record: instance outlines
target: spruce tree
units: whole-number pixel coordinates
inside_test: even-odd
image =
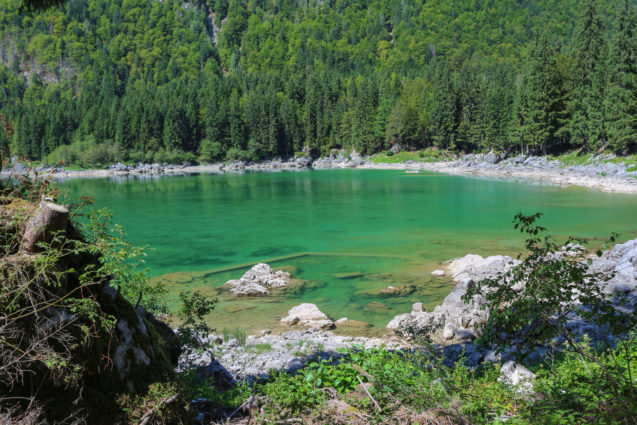
[[[562,80],[556,66],[554,49],[547,36],[543,35],[539,39],[531,53],[530,66],[527,82],[527,115],[524,121],[524,132],[526,136],[526,147],[536,153],[546,154],[548,149],[550,149],[559,143],[564,123],[565,110]]]
[[[575,74],[572,97],[569,103],[570,120],[569,129],[572,144],[582,147],[586,150],[594,150],[605,140],[604,129],[603,99],[605,86],[603,54],[604,43],[602,34],[603,30],[601,22],[597,14],[595,0],[587,0],[584,5],[584,9],[580,19],[579,29],[577,35],[574,55],[575,61]]]
[[[608,65],[608,85],[606,101],[606,128],[610,147],[617,152],[637,151],[637,17],[633,6],[630,0],[625,0],[619,15],[617,32],[611,42]]]

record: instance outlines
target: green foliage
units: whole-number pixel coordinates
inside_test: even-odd
[[[118,162],[123,160],[125,155],[119,145],[113,143],[109,140],[102,143],[96,143],[94,137],[90,137],[85,140],[67,145],[63,145],[58,147],[52,152],[46,156],[45,161],[50,164],[74,164],[89,168],[94,168]]]
[[[218,300],[204,295],[198,291],[193,292],[181,292],[179,296],[181,303],[180,309],[175,313],[181,322],[176,331],[178,337],[185,357],[189,360],[189,355],[202,349],[208,348],[203,339],[215,330],[206,323],[205,317],[212,312]],[[188,364],[186,369],[191,368]]]
[[[380,423],[394,414],[399,405],[417,411],[425,411],[431,409],[456,409],[452,416],[470,418],[472,423],[488,423],[490,416],[514,411],[524,405],[523,401],[498,381],[498,369],[490,364],[473,370],[461,365],[451,368],[442,365],[439,358],[423,352],[404,352],[381,349],[376,350],[350,350],[343,353],[343,357],[338,360],[315,362],[308,364],[296,375],[273,372],[269,382],[256,387],[256,392],[267,396],[271,403],[267,407],[265,421],[285,418],[284,414],[295,415],[321,410],[328,399],[337,396],[351,405],[352,411],[378,415],[371,423]],[[361,388],[359,379],[365,383],[372,396],[381,405],[382,413],[376,412],[373,403]]]
[[[222,334],[224,342],[227,342],[234,338],[238,342],[240,346],[245,346],[246,339],[246,335],[245,331],[241,330],[242,329],[236,328],[232,329],[224,328]]]
[[[519,213],[515,218],[515,227],[528,236],[525,244],[528,254],[519,265],[495,278],[482,280],[466,291],[465,300],[482,293],[486,300],[485,308],[489,310],[489,318],[477,343],[485,345],[493,344],[500,350],[514,346],[516,355],[523,357],[537,348],[551,348],[558,341],[563,341],[565,352],[577,355],[581,361],[591,363],[607,383],[609,392],[604,392],[601,387],[594,387],[604,394],[604,404],[597,407],[598,414],[603,414],[607,410],[626,412],[623,406],[627,397],[633,405],[637,400],[633,375],[634,364],[630,361],[635,347],[635,336],[634,331],[637,327],[637,317],[632,309],[626,305],[625,295],[608,295],[604,293],[602,284],[614,277],[589,271],[590,258],[586,259],[585,239],[569,237],[564,244],[559,244],[550,236],[540,236],[546,229],[535,224],[541,213],[528,216]],[[594,351],[578,341],[579,336],[567,325],[575,316],[595,326],[607,337],[606,346]],[[617,355],[625,356],[624,364],[617,360]],[[614,242],[616,235],[612,235],[609,242]],[[601,247],[596,254],[601,257]],[[623,307],[617,309],[617,302]]]
[[[101,266],[97,271],[100,275],[110,279],[110,284],[118,289],[124,297],[134,305],[142,305],[152,313],[167,312],[161,298],[167,293],[164,287],[160,282],[149,282],[147,275],[147,269],[143,269],[145,253],[143,247],[135,247],[125,240],[126,235],[122,227],[112,223],[113,213],[104,207],[103,209],[92,209],[81,214],[85,219],[82,223],[82,231],[91,245],[92,252],[99,255]]]
[[[592,8],[573,0],[563,2],[506,0],[495,3],[444,0],[435,5],[419,0],[400,1],[280,3],[237,2],[135,2],[96,0],[70,0],[63,6],[23,17],[17,0],[2,0],[2,48],[8,59],[0,64],[0,108],[6,130],[0,137],[0,150],[53,163],[61,161],[93,167],[116,161],[168,162],[237,160],[250,161],[279,157],[287,158],[300,151],[324,156],[336,148],[368,154],[384,151],[392,141],[416,150],[432,146],[467,151],[509,150],[558,151],[583,146],[583,133],[596,132],[584,146],[589,149],[607,146],[620,153],[635,151],[635,91],[633,3],[627,0],[620,14],[609,0],[600,1]],[[221,31],[213,44],[208,7]],[[594,67],[594,78],[584,73],[581,63]],[[589,22],[596,22],[592,33],[586,30]],[[583,12],[578,24],[574,10]]]
[[[222,407],[232,407],[241,405],[251,394],[252,388],[245,383],[242,383],[226,391],[220,391],[217,387],[213,377],[203,380],[201,379],[194,368],[190,368],[178,373],[178,380],[184,389],[187,400],[193,400],[201,398],[205,398]]]
[[[613,149],[620,152],[634,150],[637,145],[637,67],[635,58],[637,57],[637,17],[633,3],[629,0],[625,0],[621,8],[618,12],[617,23],[617,30],[610,43],[608,63],[608,86],[605,100],[606,124],[606,131],[608,138],[608,142]]]
[[[605,71],[603,29],[596,8],[596,0],[587,0],[584,5],[576,40],[574,76],[572,79],[573,89],[569,105],[570,112],[569,130],[572,142],[576,146],[581,146],[588,150],[596,150],[605,141],[603,104],[606,81]]]

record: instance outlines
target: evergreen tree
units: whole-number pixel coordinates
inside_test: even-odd
[[[611,43],[608,65],[609,71],[608,85],[605,109],[606,109],[606,126],[609,143],[612,149],[618,152],[626,152],[637,149],[637,19],[634,6],[630,0],[625,0],[618,17],[618,26],[616,34]]]
[[[554,49],[546,35],[541,35],[531,53],[530,66],[527,77],[526,96],[526,115],[524,119],[524,127],[520,130],[525,136],[526,147],[534,152],[546,154],[548,149],[555,147],[560,141],[563,133],[565,110],[561,78],[556,66]]]
[[[574,89],[569,103],[570,121],[568,126],[572,143],[576,146],[581,146],[586,150],[592,150],[605,141],[603,105],[605,86],[603,53],[604,43],[602,34],[603,28],[597,13],[595,0],[586,0],[580,20],[579,28],[576,39]]]

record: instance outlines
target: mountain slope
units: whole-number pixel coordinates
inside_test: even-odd
[[[513,115],[522,80],[538,33],[548,35],[562,91],[569,95],[579,14],[583,7],[575,0],[434,1],[412,0],[342,1],[257,0],[192,2],[125,0],[68,0],[62,7],[32,15],[18,13],[19,0],[0,0],[0,79],[3,83],[0,101],[6,131],[0,135],[0,145],[7,151],[36,159],[61,160],[91,165],[119,160],[148,161],[243,159],[289,156],[301,150],[324,154],[337,147],[373,153],[395,143],[416,148],[431,146],[469,150],[510,149],[520,145],[520,121]],[[594,4],[604,26],[604,38],[612,40],[619,1],[605,0]],[[555,150],[581,145],[565,133],[549,141]],[[620,151],[634,148],[630,137],[619,146],[610,146]]]

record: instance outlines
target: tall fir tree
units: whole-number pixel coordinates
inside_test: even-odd
[[[603,112],[605,85],[603,53],[604,49],[603,30],[601,22],[597,13],[595,0],[586,0],[580,21],[575,43],[575,70],[573,92],[569,104],[570,119],[568,128],[570,133],[572,145],[583,147],[587,151],[594,150],[605,143],[604,120],[604,112]]]
[[[608,65],[608,85],[605,105],[606,113],[606,128],[609,144],[612,149],[621,153],[637,150],[637,18],[634,6],[630,0],[625,0],[618,17],[618,27],[610,46]]]
[[[524,127],[521,131],[525,133],[527,151],[546,154],[548,150],[553,148],[560,143],[563,137],[565,110],[563,87],[561,77],[557,69],[555,59],[555,51],[546,35],[541,35],[531,53],[530,64],[527,78],[526,109],[526,116],[524,120]]]

